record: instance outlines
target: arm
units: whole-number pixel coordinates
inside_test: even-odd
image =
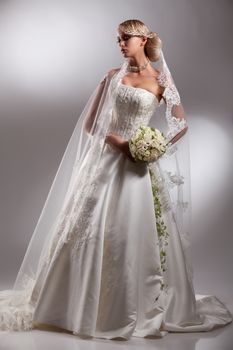
[[[101,97],[106,83],[106,75],[102,81],[101,81],[97,87],[97,89],[94,100],[92,101],[90,106],[88,112],[87,116],[85,117],[84,124],[85,131],[90,134],[92,134],[92,129],[96,114],[97,111],[100,104]]]
[[[173,144],[179,140],[187,131],[188,130],[188,126],[186,116],[182,103],[181,102],[177,105],[173,105],[172,110],[172,115],[168,120],[169,131],[167,135],[167,137],[169,141],[169,143]]]
[[[106,87],[107,79],[107,78],[111,78],[117,70],[118,69],[112,69],[107,73],[97,87],[96,90],[95,96],[89,108],[89,110],[85,119],[84,124],[85,131],[90,134],[93,134],[94,125],[96,121],[96,115],[98,111],[101,107],[103,103],[104,99],[104,95],[103,93]]]
[[[173,144],[179,140],[186,132],[188,130],[188,126],[185,126],[187,127],[183,127],[185,128],[183,129],[177,134],[169,141],[172,145]]]

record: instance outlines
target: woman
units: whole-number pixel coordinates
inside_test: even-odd
[[[157,33],[151,32],[145,24],[138,20],[129,20],[119,24],[117,41],[125,58],[120,68],[110,70],[101,81],[87,103],[76,125],[58,170],[12,290],[2,291],[0,297],[0,330],[27,330],[44,326],[55,326],[80,336],[112,339],[119,338],[128,339],[132,336],[144,337],[151,335],[162,337],[170,331],[181,332],[206,331],[232,321],[232,316],[224,304],[214,296],[195,296],[192,281],[192,269],[188,254],[190,216],[188,144],[188,125],[179,94],[163,56],[162,43]],[[164,131],[167,141],[166,153],[160,153],[154,162],[137,161],[131,142],[141,126],[152,126],[154,122],[155,127]]]

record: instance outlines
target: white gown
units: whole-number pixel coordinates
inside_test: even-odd
[[[78,196],[78,187],[71,196],[56,236],[50,246],[47,257],[43,256],[36,281],[32,281],[31,288],[25,288],[25,293],[15,306],[11,306],[11,312],[18,315],[18,324],[23,321],[26,329],[30,329],[34,323],[51,324],[72,331],[76,334],[111,339],[118,337],[128,339],[132,336],[144,337],[150,335],[162,337],[170,331],[181,332],[207,331],[232,321],[232,314],[221,301],[212,295],[199,296],[195,294],[192,283],[188,277],[181,241],[171,214],[164,212],[163,217],[169,232],[167,251],[167,269],[165,273],[165,281],[168,286],[167,292],[159,295],[161,279],[160,266],[160,256],[151,182],[148,166],[144,163],[134,163],[114,147],[105,144],[101,167],[102,171],[97,175],[95,181],[97,190],[95,196],[88,201],[81,218],[77,218],[76,231],[72,232],[69,240],[62,240],[62,226],[69,224],[69,208],[72,203],[73,195]],[[141,124],[147,125],[159,102],[153,93],[143,89],[127,86],[121,83],[116,100],[116,112],[110,130],[128,139]],[[10,328],[13,319],[1,316],[10,309],[1,295],[0,329],[5,330]],[[81,232],[83,239],[79,246],[74,244],[76,232]],[[89,227],[88,220],[91,215],[96,225]]]

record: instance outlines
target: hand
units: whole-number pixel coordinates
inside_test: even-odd
[[[133,158],[129,149],[129,145],[127,140],[125,140],[119,135],[112,133],[108,133],[106,137],[105,142],[116,147],[117,148],[128,157],[131,161],[136,162],[134,158]]]
[[[124,141],[124,139],[119,135],[112,133],[108,133],[105,139],[105,142],[118,148],[121,148],[121,146]]]
[[[134,157],[132,155],[129,148],[129,143],[128,141],[124,141],[121,146],[122,151],[129,159],[135,163],[136,163],[136,161]]]

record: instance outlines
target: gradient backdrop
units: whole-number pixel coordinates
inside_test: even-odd
[[[229,0],[94,0],[26,1],[0,0],[0,165],[1,169],[0,208],[0,288],[4,289],[12,286],[26,249],[63,154],[77,120],[87,100],[99,81],[108,70],[121,64],[124,59],[116,42],[117,25],[126,19],[137,18],[146,23],[150,30],[158,32],[163,42],[164,54],[181,96],[189,123],[190,134],[193,224],[192,232],[193,246],[194,283],[196,291],[205,294],[214,294],[233,304],[233,277],[232,273],[233,259],[233,185],[233,142],[233,97],[232,93],[233,73],[232,21],[233,1]]]

